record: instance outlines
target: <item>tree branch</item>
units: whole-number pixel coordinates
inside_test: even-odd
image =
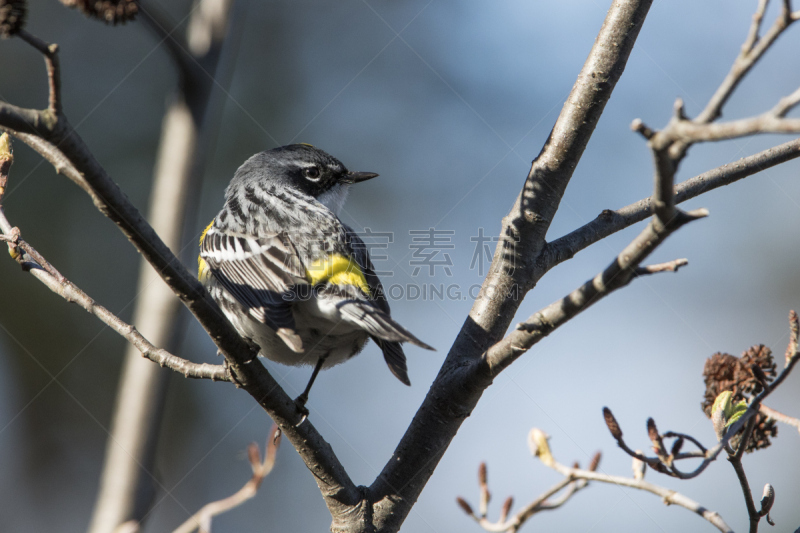
[[[373,525],[386,531],[396,531],[407,515],[463,421],[470,413],[491,381],[492,376],[481,355],[505,333],[524,295],[535,283],[534,260],[544,247],[544,237],[578,161],[622,72],[651,4],[651,0],[626,0],[613,3],[588,58],[543,150],[534,162],[523,189],[510,213],[504,218],[501,235],[489,273],[468,317],[424,401],[391,458],[369,490],[374,512]]]
[[[760,0],[747,37],[738,56],[734,62],[728,74],[709,101],[705,108],[694,121],[699,124],[709,123],[721,116],[721,110],[741,81],[781,34],[797,19],[783,9],[771,27],[763,37],[758,36],[764,14],[769,0]]]
[[[296,425],[300,417],[293,401],[257,359],[257,352],[238,335],[201,284],[179,261],[102,167],[63,114],[52,116],[46,111],[27,110],[8,104],[0,103],[0,127],[25,142],[87,192],[99,210],[118,225],[121,231],[194,315],[227,360],[231,379],[250,394],[278,425],[311,471],[329,508],[334,516],[345,512],[361,501],[362,497],[329,445],[309,421]]]
[[[546,272],[563,262],[571,258],[580,251],[612,234],[617,232],[645,219],[652,214],[651,199],[647,198],[614,211],[605,210],[592,221],[577,229],[547,244],[542,253],[542,259],[539,267],[541,271]],[[787,161],[800,157],[800,138],[798,138],[731,163],[716,168],[684,181],[674,188],[676,205],[714,189],[730,184]]]
[[[624,486],[652,493],[662,498],[663,502],[668,505],[673,504],[684,508],[702,517],[724,533],[733,533],[732,529],[728,526],[717,512],[711,511],[704,506],[673,490],[644,481],[622,476],[616,476],[572,468],[556,463],[551,467],[563,475],[572,477],[576,479],[584,479],[588,481],[596,481],[620,486]]]
[[[761,405],[759,408],[759,412],[765,416],[791,426],[800,431],[800,419],[786,415],[771,408],[765,405]]]
[[[638,265],[673,232],[686,223],[707,216],[705,209],[675,216],[664,229],[658,229],[658,224],[651,222],[643,232],[627,246],[605,270],[563,298],[551,304],[534,314],[525,322],[518,324],[517,329],[487,351],[485,357],[494,377],[533,346],[556,329],[616,290],[625,286],[635,277],[642,273]],[[686,264],[685,260],[676,260],[666,265],[654,265],[643,270],[651,269],[653,273],[678,269],[677,265]]]
[[[785,367],[773,382],[764,385],[764,390],[751,400],[747,410],[739,419],[728,427],[725,433],[715,446],[707,450],[694,440],[703,453],[691,453],[678,456],[669,456],[666,461],[661,457],[648,457],[637,451],[632,450],[623,439],[623,433],[616,419],[608,408],[604,408],[604,418],[611,434],[621,449],[631,456],[646,463],[657,471],[681,479],[690,479],[698,476],[715,460],[723,450],[729,449],[729,442],[735,436],[748,424],[752,424],[751,419],[759,412],[763,400],[778,388],[791,372],[793,368],[800,360],[800,351],[796,351],[788,359]],[[690,472],[685,472],[678,470],[675,464],[677,460],[703,458],[702,462]],[[746,446],[746,437],[742,439],[737,451],[728,453],[733,457],[740,457]],[[676,433],[668,432],[663,436],[683,436]],[[653,433],[658,435],[653,422]],[[750,435],[746,432],[745,437]]]
[[[137,331],[135,327],[124,322],[106,308],[98,304],[84,292],[66,278],[29,244],[20,238],[20,231],[11,225],[0,206],[0,240],[8,243],[12,257],[43,284],[69,302],[75,303],[98,318],[139,350],[143,356],[160,365],[180,373],[186,377],[226,381],[230,381],[226,368],[221,365],[199,364],[185,360],[153,345]],[[7,186],[7,168],[11,161],[10,152],[4,149],[9,146],[7,133],[0,137],[0,159],[8,161],[8,165],[0,165],[0,188],[4,190]]]
[[[644,481],[643,476],[631,478],[598,473],[600,453],[595,454],[588,469],[580,469],[577,463],[571,468],[557,462],[551,451],[547,435],[535,427],[529,433],[528,439],[532,454],[544,464],[563,475],[563,479],[527,505],[512,517],[507,519],[512,500],[509,496],[504,505],[500,520],[492,522],[487,519],[484,511],[479,517],[475,515],[470,505],[462,498],[457,499],[460,507],[486,531],[515,533],[534,515],[540,511],[554,509],[564,504],[577,492],[587,486],[589,481],[595,481],[642,490],[660,496],[666,505],[674,504],[685,508],[700,516],[725,533],[733,533],[732,529],[725,523],[721,516],[687,497],[672,490]],[[569,488],[558,500],[547,500],[565,487]]]
[[[24,30],[20,29],[17,35],[44,55],[47,70],[49,89],[49,101],[48,110],[55,116],[62,114],[61,84],[60,65],[58,55],[58,44],[48,44]]]
[[[252,442],[248,448],[248,456],[253,474],[251,478],[239,491],[228,497],[205,505],[181,525],[172,532],[174,533],[191,533],[198,529],[203,533],[211,533],[211,521],[213,517],[229,511],[242,504],[256,495],[263,481],[270,473],[274,465],[281,434],[276,425],[273,425],[270,431],[270,436],[267,441],[263,461],[261,460],[258,446]]]
[[[225,83],[224,76],[218,82],[213,76],[224,70],[223,59],[231,60],[231,53],[222,56],[221,49],[234,50],[241,30],[227,23],[234,9],[233,0],[199,0],[188,18],[188,35],[196,40],[202,40],[208,45],[196,55],[185,49],[176,31],[156,33],[168,52],[174,55],[181,79],[164,114],[148,209],[148,221],[171,250],[184,250],[184,264],[193,264],[194,257],[185,258],[186,251],[195,251],[197,211],[205,160],[218,131],[215,121],[222,99],[213,97],[212,87],[216,83]],[[149,512],[157,489],[149,472],[153,470],[168,388],[171,382],[171,375],[142,360],[131,345],[127,347],[120,377],[101,477],[89,533],[104,533],[129,520],[141,521]],[[188,316],[170,288],[160,281],[158,273],[143,258],[140,262],[137,295],[132,319],[154,343],[175,352],[182,339]],[[208,25],[193,22],[200,17],[206,18],[209,4],[217,24],[232,31],[211,32]],[[140,4],[140,11],[151,26],[158,24],[149,8]]]
[[[752,493],[742,464],[741,457],[737,455],[729,457],[729,461],[732,465],[735,471],[744,495],[750,525],[749,529],[750,533],[757,533],[760,516],[753,500]],[[739,449],[744,450],[744,446],[745,440],[743,439]],[[754,416],[751,420],[751,425],[755,418]]]

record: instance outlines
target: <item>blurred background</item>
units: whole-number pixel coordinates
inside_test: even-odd
[[[496,236],[587,55],[609,7],[608,0],[467,3],[442,0],[242,1],[238,9],[246,10],[229,90],[217,93],[225,108],[205,173],[197,235],[221,207],[223,190],[238,165],[255,152],[293,142],[309,142],[333,154],[352,170],[380,172],[380,178],[354,188],[341,218],[357,230],[392,234],[372,240],[396,318],[439,352],[407,348],[412,388],[393,379],[373,344],[359,358],[321,374],[310,399],[311,418],[358,484],[369,485],[384,465],[422,400],[473,302],[468,288],[480,284],[488,265],[476,238]],[[650,258],[653,263],[686,256],[691,264],[680,272],[643,278],[591,308],[525,354],[495,381],[453,442],[403,527],[406,532],[480,531],[454,503],[457,495],[477,504],[477,464],[488,462],[493,518],[507,494],[521,507],[561,478],[529,456],[525,435],[535,425],[551,435],[552,451],[559,462],[587,464],[594,451],[603,450],[602,472],[629,476],[631,459],[617,448],[603,422],[601,407],[611,407],[632,447],[648,448],[645,420],[652,415],[661,429],[690,433],[711,446],[716,438],[702,410],[704,361],[717,350],[737,355],[758,342],[774,348],[781,368],[788,335],[787,312],[800,308],[798,226],[800,222],[799,162],[794,161],[686,203],[685,208],[707,207],[712,215],[677,232]],[[0,521],[8,531],[85,531],[95,499],[125,342],[94,318],[56,296],[7,258],[0,260]],[[650,195],[653,168],[645,142],[628,128],[633,118],[661,128],[669,118],[675,97],[683,97],[689,116],[697,115],[726,74],[745,37],[756,3],[675,1],[654,3],[625,71],[571,183],[548,236],[552,240],[596,217],[601,210],[621,207]],[[162,115],[178,80],[164,47],[138,22],[110,28],[51,1],[30,3],[28,31],[60,46],[65,113],[105,168],[140,209],[146,210]],[[170,531],[205,503],[234,493],[251,475],[244,449],[251,440],[264,444],[271,421],[249,396],[233,386],[172,376],[154,475],[162,485],[143,531]],[[139,257],[119,231],[93,207],[87,196],[19,141],[4,206],[11,223],[66,276],[123,319],[131,319]],[[536,515],[523,531],[713,531],[712,526],[682,508],[664,506],[654,495],[595,483],[557,511]],[[331,521],[311,475],[287,443],[256,499],[215,520],[215,531],[327,531]],[[800,28],[791,28],[750,75],[723,111],[727,120],[766,111],[800,84]],[[765,482],[773,484],[777,494],[772,517],[782,532],[800,526],[798,433],[782,425],[771,448],[745,457],[744,464],[757,499]],[[599,272],[641,228],[641,224],[602,241],[549,273],[521,305],[518,322]],[[719,514],[737,531],[748,528],[744,501],[732,468],[721,459],[695,480],[681,482],[648,471],[647,480],[679,491]],[[0,99],[22,106],[46,107],[46,75],[40,55],[17,39],[0,41]],[[679,181],[789,139],[785,136],[762,136],[693,148],[679,170]],[[218,362],[214,346],[194,322],[186,329],[179,354],[194,361]],[[414,231],[438,231],[435,272],[419,265]],[[302,391],[311,369],[266,364],[292,396]],[[772,408],[798,416],[798,374],[767,401]],[[192,7],[189,1],[162,2],[176,23],[184,25]],[[408,286],[426,287],[427,295],[410,293]],[[777,10],[773,5],[764,22],[771,25]]]

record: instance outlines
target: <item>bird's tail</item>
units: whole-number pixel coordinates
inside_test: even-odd
[[[385,341],[379,338],[373,336],[372,339],[382,351],[386,362],[392,374],[400,380],[404,384],[408,386],[411,384],[408,376],[406,358],[400,343],[396,342]]]
[[[340,311],[344,320],[352,324],[357,325],[374,337],[385,341],[402,343],[409,342],[422,348],[435,351],[435,349],[423,342],[395,321],[386,313],[369,303],[365,302],[350,301],[341,307]]]

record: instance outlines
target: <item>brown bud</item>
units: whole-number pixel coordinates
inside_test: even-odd
[[[599,466],[602,455],[600,451],[597,451],[593,456],[589,465],[588,470],[593,472],[597,470],[598,466]]]
[[[479,484],[482,486],[486,486],[488,482],[487,466],[485,462],[481,462],[479,466],[479,471],[478,475],[479,479]]]
[[[16,34],[24,26],[27,13],[26,0],[0,0],[0,37],[7,38]]]
[[[647,430],[649,439],[655,444],[660,440],[660,437],[655,423],[653,418],[648,418],[647,423]]]
[[[603,409],[603,415],[607,426],[612,436],[616,440],[622,439],[623,434],[619,425],[614,416],[609,408],[605,407]]]
[[[457,503],[466,514],[470,516],[475,516],[471,507],[463,498],[459,497],[456,498]]]
[[[513,504],[513,497],[509,496],[504,502],[501,509],[500,522],[505,522],[512,508]]]

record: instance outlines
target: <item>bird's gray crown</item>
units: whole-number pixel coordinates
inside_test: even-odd
[[[264,189],[287,187],[292,188],[316,198],[347,179],[349,172],[341,162],[324,151],[307,144],[294,144],[256,153],[241,165],[235,174],[228,191],[227,196],[234,189],[255,181]]]

